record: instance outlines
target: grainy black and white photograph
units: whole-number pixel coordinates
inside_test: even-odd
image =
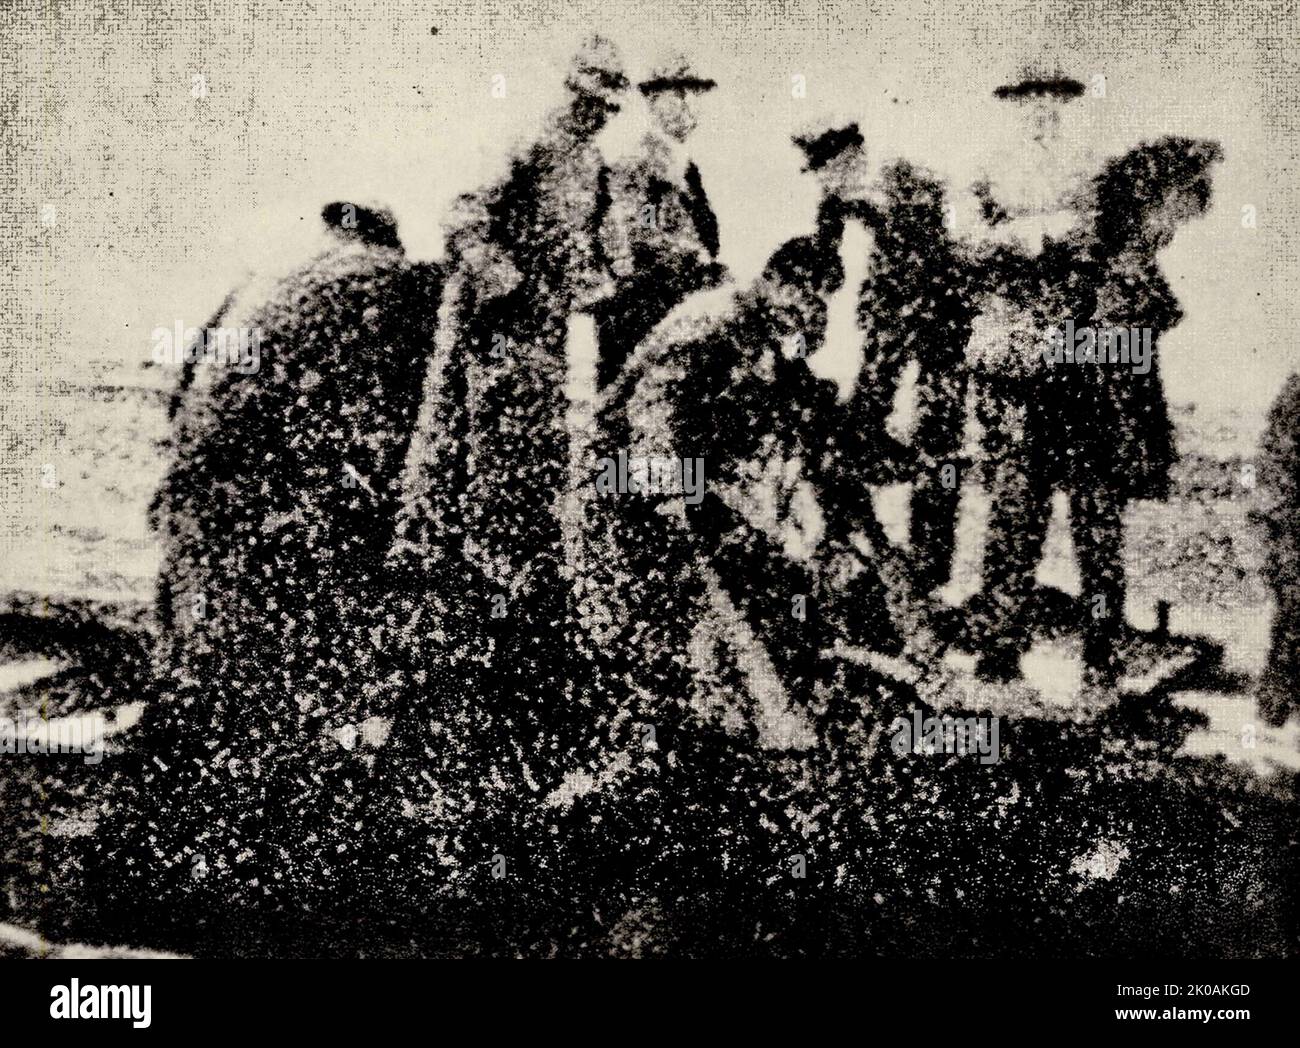
[[[1296,788],[1300,757],[1300,20],[1295,0],[483,0],[85,0],[8,0],[0,11],[0,245],[0,956],[16,958],[366,958],[1236,960],[1294,958],[1300,950]],[[52,1018],[136,1018],[82,980],[48,1002]],[[1117,986],[1135,1008],[1171,1008],[1157,988]]]

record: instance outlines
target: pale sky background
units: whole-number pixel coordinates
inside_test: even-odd
[[[99,359],[133,366],[147,359],[155,326],[199,326],[245,270],[283,271],[307,256],[323,200],[372,198],[391,205],[413,256],[439,256],[442,218],[452,197],[500,174],[510,145],[526,141],[558,98],[570,55],[587,32],[602,31],[617,43],[635,80],[659,58],[681,50],[718,83],[691,146],[719,218],[724,262],[744,281],[783,239],[810,230],[816,189],[788,138],[795,129],[826,116],[859,120],[873,162],[904,155],[962,183],[1007,126],[1008,111],[990,93],[1028,61],[1056,62],[1082,80],[1106,76],[1106,97],[1078,100],[1074,112],[1103,157],[1165,132],[1216,138],[1226,150],[1209,215],[1185,227],[1163,261],[1187,317],[1161,344],[1170,399],[1258,418],[1296,363],[1296,126],[1300,121],[1296,18],[1287,5],[1252,2],[1133,3],[717,2],[376,3],[287,2],[102,4],[97,14],[71,3],[3,14],[5,131],[6,311],[0,373],[47,383]],[[635,92],[602,141],[611,160],[631,148],[645,127],[645,107]],[[792,75],[806,77],[807,97],[792,98]],[[1257,208],[1257,229],[1241,227],[1245,205]],[[492,98],[492,76],[506,77],[507,96]],[[195,75],[205,77],[207,98],[191,97]],[[58,210],[52,229],[40,221],[47,204]]]

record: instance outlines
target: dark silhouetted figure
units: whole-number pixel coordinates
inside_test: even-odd
[[[1292,374],[1269,413],[1267,428],[1261,443],[1258,480],[1262,498],[1256,519],[1264,540],[1266,573],[1275,601],[1267,663],[1258,690],[1259,716],[1271,725],[1282,725],[1300,706],[1300,374]]]
[[[581,675],[567,637],[575,613],[562,502],[570,484],[569,375],[569,325],[611,287],[610,259],[600,241],[609,208],[608,170],[594,142],[628,85],[613,45],[598,37],[578,52],[566,82],[568,100],[549,116],[538,140],[513,155],[505,178],[460,200],[448,236],[447,279],[440,310],[439,334],[402,480],[403,505],[388,568],[394,581],[392,605],[401,620],[392,640],[407,665],[405,713],[394,726],[396,759],[384,770],[401,800],[392,813],[389,840],[429,876],[421,891],[491,882],[489,868],[498,853],[511,871],[538,870],[524,839],[536,805],[559,785],[593,716],[578,697]]]
[[[899,478],[913,480],[908,535],[916,590],[923,595],[946,583],[951,573],[963,464],[960,460],[965,427],[968,372],[965,356],[974,311],[968,269],[947,223],[942,182],[906,161],[895,161],[882,169],[876,193],[878,203],[866,213],[875,239],[869,275],[861,293],[859,317],[864,333],[863,363],[854,400],[862,431],[876,435],[880,443],[879,468],[869,475],[879,483]],[[917,363],[916,410],[910,448],[900,447],[886,429],[903,370],[911,362]]]
[[[176,410],[175,454],[152,510],[164,553],[159,585],[158,700],[146,709],[138,741],[148,758],[135,786],[143,823],[102,837],[104,850],[123,849],[136,860],[118,867],[120,889],[173,900],[190,895],[216,906],[293,907],[349,897],[367,855],[366,836],[355,829],[373,799],[367,787],[394,713],[373,686],[392,672],[382,639],[385,558],[393,541],[399,480],[433,343],[440,278],[437,267],[407,261],[387,213],[341,202],[323,211],[337,244],[276,284],[267,299],[240,306],[223,318],[256,334],[260,366],[250,374],[208,363],[203,381],[191,381]]]

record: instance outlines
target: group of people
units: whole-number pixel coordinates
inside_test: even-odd
[[[1027,130],[1018,172],[971,187],[972,221],[953,222],[957,202],[939,177],[901,159],[868,176],[866,137],[856,124],[816,127],[794,138],[821,193],[814,228],[777,248],[752,284],[738,288],[718,258],[724,236],[687,148],[701,97],[718,85],[676,58],[633,86],[613,45],[597,38],[578,52],[566,81],[567,98],[497,183],[457,199],[440,263],[410,262],[384,208],[331,205],[324,214],[335,244],[255,303],[231,296],[215,319],[260,330],[263,368],[253,376],[209,368],[187,373],[172,404],[176,454],[152,511],[165,553],[159,596],[158,694],[139,729],[149,760],[136,785],[145,816],[118,836],[148,840],[141,869],[189,893],[221,880],[220,898],[253,902],[362,881],[408,892],[413,874],[459,886],[515,862],[508,841],[565,839],[567,869],[581,868],[595,844],[556,828],[564,817],[615,836],[631,869],[664,852],[668,806],[706,849],[721,847],[703,825],[750,818],[745,772],[718,770],[766,751],[839,756],[835,774],[879,732],[878,679],[845,669],[844,648],[878,652],[933,670],[947,640],[935,613],[952,569],[961,487],[981,477],[992,500],[980,594],[969,610],[980,678],[1010,682],[1035,635],[1031,602],[1054,489],[1067,492],[1084,597],[1080,620],[1088,689],[1114,694],[1124,622],[1122,513],[1129,499],[1164,497],[1175,450],[1155,351],[1180,314],[1156,260],[1180,223],[1207,208],[1216,144],[1168,137],[1083,171],[1062,163],[1063,122],[1084,86],[1051,70],[997,89]],[[1152,365],[1142,373],[1103,358],[1051,364],[1043,340],[1068,322],[1076,329],[1151,329]],[[618,458],[704,462],[702,497],[673,488],[598,494],[599,463]],[[595,141],[609,119],[639,93],[654,125],[631,161],[607,164]],[[861,367],[846,388],[820,377],[811,364],[847,305]],[[902,480],[912,484],[908,543],[891,543],[876,513],[872,488]],[[583,336],[595,356],[590,419],[574,411],[573,356]],[[869,236],[864,283],[846,286],[846,231],[855,225]],[[911,435],[890,432],[901,380],[915,372]],[[978,462],[965,458],[970,404],[980,429]],[[734,865],[743,833],[717,859]]]

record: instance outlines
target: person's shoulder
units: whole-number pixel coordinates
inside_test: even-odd
[[[424,282],[437,283],[441,267],[435,262],[411,262],[399,248],[377,247],[359,243],[333,246],[314,257],[280,281],[269,296],[270,302],[290,305],[305,304],[311,297],[337,285],[345,285],[357,295],[380,297],[390,295],[399,289],[410,289]]]
[[[1295,439],[1294,434],[1300,430],[1300,372],[1292,372],[1288,377],[1281,391],[1270,407],[1267,414],[1267,433],[1274,435],[1272,440],[1277,441],[1277,434],[1287,433],[1292,435],[1291,440]]]
[[[633,149],[613,161],[610,166],[613,171],[632,176],[644,177],[649,174],[660,173],[667,170],[672,156],[672,149],[668,142],[659,135],[648,132],[640,138]]]
[[[443,282],[440,264],[433,261],[412,261],[399,249],[358,244],[332,245],[284,275],[256,277],[237,292],[228,311],[227,324],[255,330],[266,347],[275,346],[277,355],[296,355],[299,347],[347,330],[395,331],[404,327],[415,333],[428,330],[436,321]]]
[[[463,194],[456,198],[444,226],[446,256],[443,266],[448,282],[473,284],[481,298],[495,298],[509,293],[520,281],[521,275],[512,258],[511,245],[502,241],[500,230],[495,227],[494,218],[501,208],[502,196],[494,190]]]
[[[1105,162],[1107,168],[1119,168],[1136,177],[1158,178],[1202,173],[1212,164],[1223,160],[1225,155],[1221,145],[1214,140],[1175,135],[1165,135],[1154,139],[1145,140]]]
[[[642,203],[648,187],[654,182],[666,182],[670,179],[671,157],[669,147],[657,136],[649,133],[642,138],[636,149],[615,159],[607,165],[609,190],[616,204],[638,208]]]
[[[683,385],[691,381],[692,370],[703,356],[714,351],[711,347],[715,337],[735,313],[735,287],[728,285],[691,295],[661,321],[630,355],[611,390],[609,402],[645,407],[655,404],[669,404],[680,396]]]

